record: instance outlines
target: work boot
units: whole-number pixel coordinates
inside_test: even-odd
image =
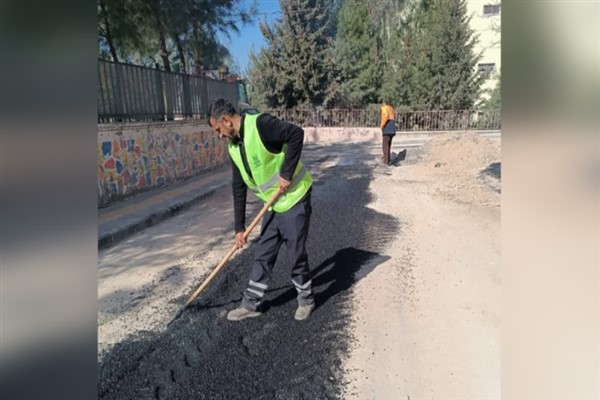
[[[297,309],[295,315],[295,319],[298,320],[304,320],[308,318],[314,309],[316,304],[312,303],[314,304],[304,305],[300,305]]]
[[[231,321],[239,321],[244,319],[247,318],[257,317],[261,315],[263,313],[256,311],[250,310],[244,307],[240,307],[238,308],[230,311],[227,315],[227,319]]]

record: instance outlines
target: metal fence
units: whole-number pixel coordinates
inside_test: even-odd
[[[237,105],[238,99],[237,84],[220,81],[204,77],[168,72],[145,67],[99,60],[98,65],[98,122],[104,123],[111,122],[158,121],[192,118],[205,118],[210,104],[216,98],[223,97]]]
[[[488,110],[441,111],[419,111],[397,112],[396,117],[397,131],[444,131],[467,130],[497,130],[501,128],[501,109],[490,109]],[[262,111],[304,127],[380,127],[380,115],[378,110],[358,109],[271,109]]]
[[[222,96],[237,105],[239,100],[238,85],[199,76],[167,72],[151,68],[99,60],[98,65],[98,123],[117,122],[158,121],[185,119],[204,119],[213,100]],[[500,109],[486,110],[442,111],[413,111],[396,113],[397,131],[441,131],[464,130],[500,130]],[[262,110],[285,120],[304,127],[378,127],[380,120],[379,111],[375,109],[276,109]]]

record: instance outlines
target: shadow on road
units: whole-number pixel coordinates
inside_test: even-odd
[[[482,171],[482,173],[487,174],[495,178],[500,179],[501,179],[501,162],[495,162],[490,164],[487,168]]]
[[[327,301],[341,292],[349,290],[356,282],[366,276],[380,264],[390,259],[390,256],[382,256],[377,253],[358,249],[350,247],[338,251],[331,257],[324,261],[312,271],[313,275],[313,290],[315,293],[315,302],[317,307],[324,305]],[[288,285],[288,290],[272,300],[265,302],[265,310],[273,307],[277,307],[296,299],[296,290],[292,285]]]

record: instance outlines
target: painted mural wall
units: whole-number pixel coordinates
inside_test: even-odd
[[[98,202],[101,207],[116,200],[200,174],[228,163],[227,142],[219,138],[209,126],[198,121],[171,121],[167,122],[142,124],[109,124],[99,125],[98,140]],[[381,140],[381,130],[377,128],[322,128],[305,127],[305,142],[340,142],[374,140]]]
[[[168,184],[178,180],[191,177],[221,166],[228,162],[226,142],[218,137],[208,125],[195,122],[178,122],[118,125],[114,124],[99,125],[98,144],[98,197],[99,205],[105,205],[112,201]]]

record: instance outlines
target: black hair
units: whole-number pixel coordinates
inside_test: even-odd
[[[228,100],[224,98],[218,98],[211,104],[209,108],[208,115],[209,119],[213,118],[217,120],[223,115],[232,116],[238,113],[237,112],[235,106]]]

